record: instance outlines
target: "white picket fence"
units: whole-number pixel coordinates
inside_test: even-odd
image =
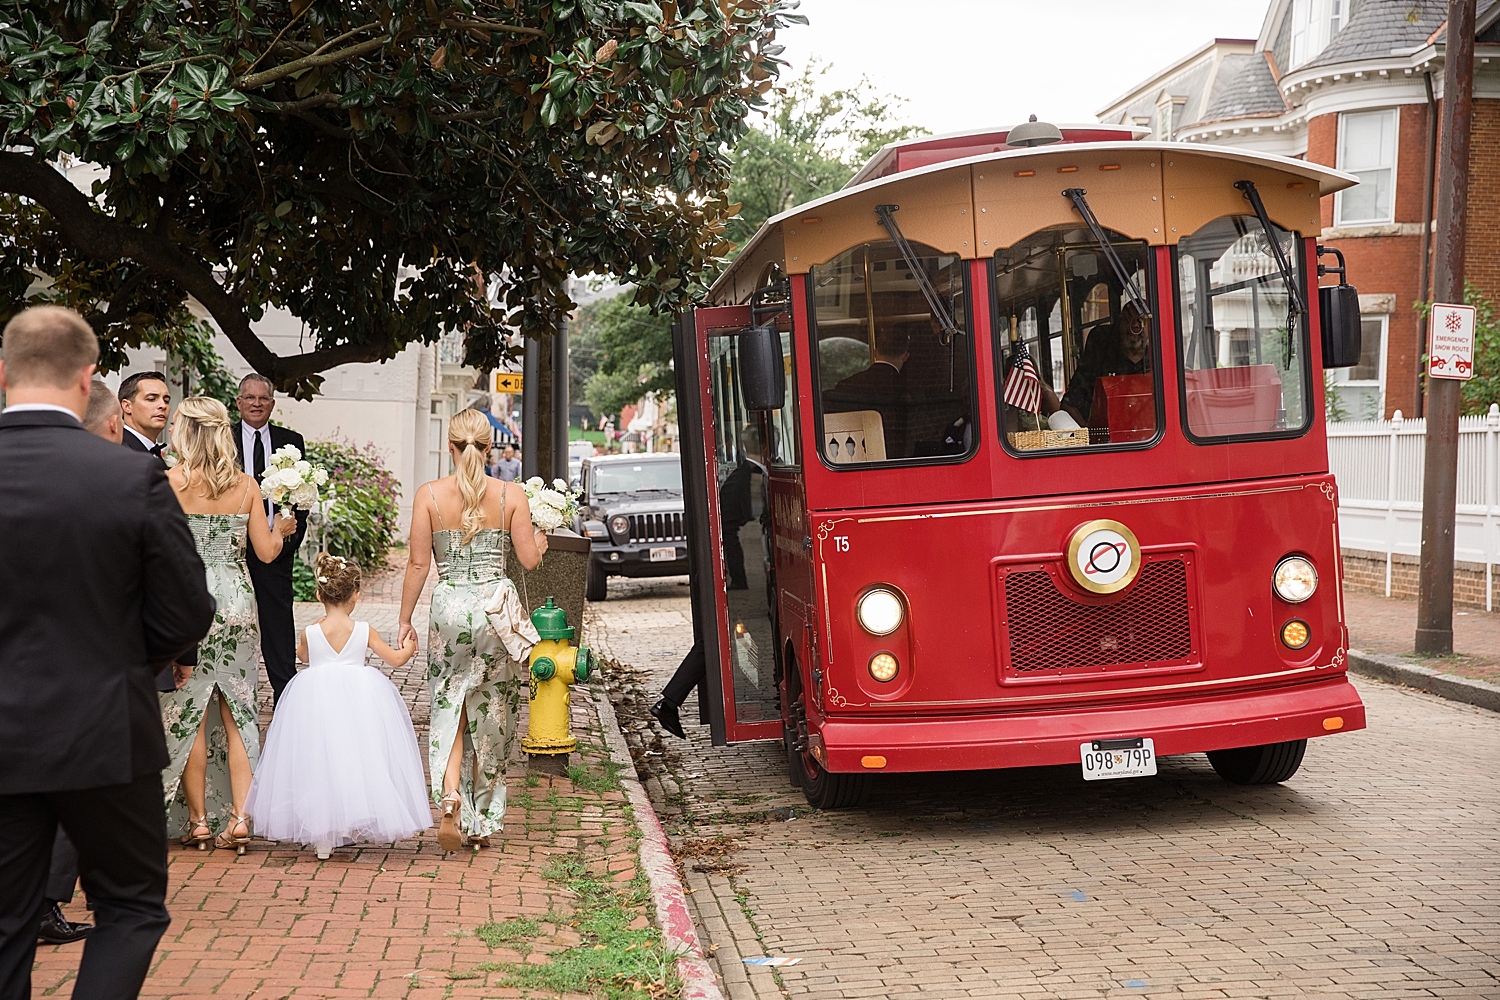
[[[1332,422],[1327,426],[1330,466],[1337,480],[1340,505],[1339,518],[1341,543],[1344,547],[1386,554],[1386,594],[1390,595],[1392,554],[1420,556],[1426,420],[1403,418],[1398,410],[1391,421]],[[1494,567],[1500,562],[1500,405],[1491,405],[1488,415],[1460,418],[1455,537],[1455,560],[1485,565],[1487,595],[1493,592]],[[1486,610],[1493,610],[1492,599],[1487,596]]]

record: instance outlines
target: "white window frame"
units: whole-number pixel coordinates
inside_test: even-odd
[[[1335,196],[1334,227],[1394,223],[1400,141],[1399,137],[1400,117],[1398,108],[1386,108],[1339,113],[1338,118],[1335,156],[1337,170],[1352,171],[1345,161],[1345,141],[1346,123],[1349,118],[1359,116],[1383,115],[1389,117],[1392,123],[1390,144],[1387,151],[1389,155],[1389,166],[1375,169],[1390,169],[1390,183],[1389,212],[1385,217],[1359,219],[1345,218],[1344,213],[1344,192],[1340,191]]]
[[[1379,387],[1382,407],[1384,402],[1384,389],[1386,378],[1388,339],[1390,315],[1385,313],[1361,313],[1361,323],[1378,321],[1380,325],[1380,345],[1378,365],[1378,376],[1374,379],[1352,379],[1348,377],[1355,366],[1333,369],[1338,373],[1333,380],[1335,385],[1353,387]]]
[[[1292,0],[1291,18],[1292,34],[1288,59],[1288,71],[1294,70],[1316,58],[1332,41],[1348,20],[1348,8],[1353,0]]]

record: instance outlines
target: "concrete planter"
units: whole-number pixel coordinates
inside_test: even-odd
[[[575,634],[575,645],[586,644],[583,638],[584,599],[591,541],[566,528],[560,528],[547,535],[549,547],[538,569],[526,571],[517,559],[511,558],[507,566],[508,574],[520,591],[528,613],[543,605],[549,596],[566,611],[568,624],[578,630]]]

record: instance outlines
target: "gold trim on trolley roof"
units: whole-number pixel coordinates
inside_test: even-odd
[[[950,511],[905,515],[894,515],[854,519],[858,523],[870,523],[993,515],[1054,510],[1097,508],[1155,503],[1213,499],[1297,491],[1317,487],[1322,484],[1303,484],[1294,486],[1227,492],[1078,503],[1062,503],[986,509],[967,511]]]
[[[1040,695],[1026,695],[1003,699],[986,699],[939,701],[903,701],[896,703],[901,707],[934,706],[985,705],[1000,708],[1023,702],[1117,698],[1144,693],[1239,684],[1316,672],[1330,668],[1335,665],[1331,663],[1326,665],[1310,665],[1262,674],[1221,679],[1114,689],[1106,691],[1079,693],[1075,692]]]

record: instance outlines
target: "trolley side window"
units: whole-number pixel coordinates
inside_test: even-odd
[[[1177,250],[1177,278],[1183,417],[1189,438],[1227,440],[1298,435],[1310,426],[1309,352],[1305,319],[1290,312],[1287,288],[1260,222],[1253,216],[1220,217],[1179,242]],[[1295,269],[1295,281],[1305,286],[1296,235],[1274,226],[1272,231]]]
[[[1022,455],[1054,449],[1144,447],[1158,440],[1161,423],[1161,382],[1156,319],[1133,300],[1138,294],[1150,302],[1150,247],[1110,233],[1110,242],[1122,265],[1125,281],[1086,228],[1043,230],[995,254],[995,352],[1003,438],[1008,450]]]
[[[944,336],[912,271],[894,243],[882,242],[858,246],[811,270],[812,304],[816,344],[813,360],[819,399],[819,454],[832,467],[894,461],[961,460],[975,452],[973,346],[967,318],[963,260],[914,243],[918,265],[953,316],[958,333]]]

